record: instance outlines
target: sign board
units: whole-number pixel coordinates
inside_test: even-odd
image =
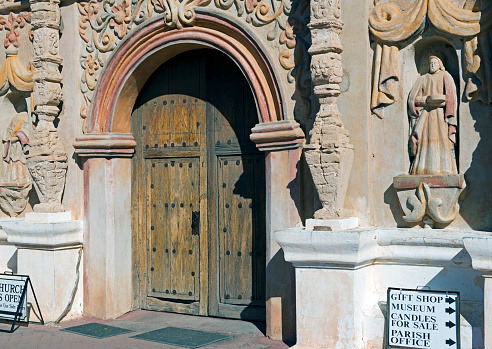
[[[30,285],[32,295],[36,304],[41,323],[44,324],[44,322],[34,289],[29,276],[27,275],[18,275],[6,272],[0,274],[0,319],[12,320],[11,330],[7,331],[0,329],[1,332],[7,332],[12,333],[15,329],[16,322],[21,321],[28,322],[27,295],[27,286]]]
[[[24,294],[24,289],[27,285],[27,278],[23,277],[16,278],[8,277],[4,275],[0,275],[0,318],[12,320],[17,316],[17,321],[26,321],[27,315],[27,298]],[[17,314],[18,310],[20,314]]]
[[[460,349],[459,332],[460,325],[459,322],[459,292],[450,292],[419,290],[410,290],[389,288],[387,293],[388,299],[387,321],[388,335],[387,342],[389,348],[443,348]]]

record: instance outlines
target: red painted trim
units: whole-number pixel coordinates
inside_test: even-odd
[[[207,15],[197,14],[196,26],[179,30],[168,30],[161,21],[156,21],[149,24],[130,36],[115,52],[108,64],[95,94],[89,124],[89,132],[111,132],[113,114],[115,102],[122,87],[130,75],[134,67],[138,65],[143,57],[154,50],[167,45],[183,41],[207,44],[217,48],[232,57],[244,71],[250,82],[256,97],[261,116],[263,122],[276,121],[278,115],[271,115],[270,110],[278,110],[279,117],[282,118],[282,106],[280,102],[280,94],[272,70],[265,57],[251,39],[237,27],[221,19]],[[262,65],[267,71],[261,71],[265,77],[269,86],[267,87],[261,85],[258,75],[260,72],[255,71],[252,65],[254,59],[260,57]],[[241,44],[246,45],[252,52],[243,52],[232,45],[232,41],[240,41]],[[268,105],[267,95],[271,93],[276,105]],[[237,37],[228,36],[223,34],[233,32]],[[273,92],[269,87],[273,86]],[[270,91],[265,91],[266,87]]]

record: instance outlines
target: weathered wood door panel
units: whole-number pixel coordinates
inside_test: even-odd
[[[239,318],[264,320],[265,250],[265,206],[264,155],[259,153],[249,137],[252,128],[258,121],[256,106],[250,89],[241,72],[227,56],[211,50],[200,50],[180,55],[164,64],[147,83],[137,101],[132,118],[132,131],[138,143],[134,163],[133,197],[138,213],[133,219],[139,238],[145,240],[138,256],[142,307],[150,309]]]
[[[148,214],[147,221],[150,226],[150,242],[151,250],[149,254],[149,286],[147,290],[148,296],[171,299],[199,301],[199,235],[194,226],[193,215],[199,212],[199,158],[166,158],[161,160],[149,159],[147,163],[148,185]]]
[[[255,212],[262,212],[265,199],[261,191],[256,191],[256,180],[260,181],[264,172],[263,158],[256,156],[219,156],[218,161],[218,181],[219,185],[218,198],[218,224],[222,231],[219,235],[219,257],[220,303],[242,305],[264,305],[264,245],[264,238],[261,227],[262,217]]]

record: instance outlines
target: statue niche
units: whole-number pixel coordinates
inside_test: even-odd
[[[32,136],[32,123],[28,114],[25,99],[21,96],[13,93],[5,98],[5,103],[13,105],[10,115],[13,115],[5,128],[0,129],[0,135],[2,142],[1,155],[2,153],[2,160],[0,168],[0,206],[2,210],[12,217],[17,216],[25,210],[28,201],[29,193],[32,187],[32,181],[26,163],[26,156],[29,152],[29,143]]]
[[[404,215],[403,219],[408,222],[415,223],[422,222],[428,227],[433,227],[435,223],[447,224],[454,220],[459,210],[458,198],[465,185],[463,174],[458,174],[455,153],[455,147],[457,140],[457,127],[458,123],[456,86],[452,76],[447,72],[442,59],[438,54],[430,54],[429,59],[429,71],[416,80],[408,97],[408,111],[410,123],[410,131],[408,146],[411,163],[409,174],[401,175],[394,178],[394,183]]]

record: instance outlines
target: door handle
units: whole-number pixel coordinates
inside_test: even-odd
[[[200,216],[200,212],[198,211],[193,211],[192,214],[192,220],[191,225],[192,231],[192,235],[199,235]]]

